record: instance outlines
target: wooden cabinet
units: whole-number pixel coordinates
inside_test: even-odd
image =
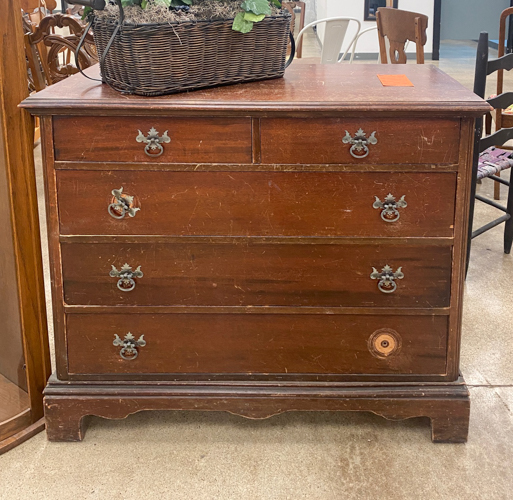
[[[44,429],[43,406],[43,390],[51,371],[48,339],[45,297],[44,289],[33,151],[34,125],[29,113],[18,108],[18,104],[27,96],[27,71],[20,14],[21,8],[19,0],[3,4],[0,19],[0,100],[0,337],[0,455]]]
[[[151,99],[121,95],[77,75],[30,98],[23,105],[42,118],[58,370],[45,391],[48,437],[53,440],[82,440],[82,417],[91,414],[115,419],[145,409],[221,410],[259,419],[290,410],[369,410],[389,418],[431,417],[434,441],[465,441],[468,432],[469,396],[459,372],[462,291],[474,120],[488,109],[485,103],[432,66],[299,66],[288,69],[285,79],[226,87]],[[415,87],[383,88],[376,73],[405,72]]]

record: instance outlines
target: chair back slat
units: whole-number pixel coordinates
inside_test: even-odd
[[[513,139],[513,127],[511,128],[505,128],[501,129],[495,133],[484,138],[479,141],[479,151],[480,153],[492,146],[498,146],[502,145],[509,140]]]
[[[510,71],[513,67],[513,52],[497,59],[491,60],[488,63],[487,76],[494,72],[499,70],[503,70]]]
[[[403,64],[407,62],[405,47],[408,40],[416,43],[417,59],[418,64],[424,64],[424,46],[427,41],[427,35],[428,17],[423,14],[385,7],[381,7],[377,10],[376,17],[380,50],[381,62],[385,65],[388,61],[392,64]],[[389,47],[385,47],[387,39]]]
[[[513,92],[506,92],[498,96],[488,99],[487,102],[494,108],[505,109],[512,104],[513,104]]]
[[[332,64],[337,62],[340,56],[341,47],[347,31],[350,20],[329,20],[331,21],[326,21],[324,31],[324,38],[322,44],[322,53],[321,64]]]

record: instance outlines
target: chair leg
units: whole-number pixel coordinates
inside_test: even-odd
[[[472,178],[469,205],[469,215],[467,241],[467,250],[465,268],[465,278],[466,278],[468,271],[470,256],[472,235],[473,221],[475,205],[475,198],[477,181],[478,163],[479,156],[478,147],[480,138],[482,134],[482,121],[477,120],[474,141],[474,147],[472,167]]]
[[[508,192],[507,207],[507,213],[512,217],[505,223],[504,242],[504,252],[509,255],[512,247],[513,237],[513,176],[513,172],[510,172],[510,180]]]
[[[488,135],[486,136],[491,135],[492,127],[492,115],[491,113],[487,113],[485,116],[485,134]]]
[[[500,188],[501,184],[498,182],[494,182],[494,200],[500,200]],[[496,174],[499,178],[500,176],[500,172],[497,172]]]

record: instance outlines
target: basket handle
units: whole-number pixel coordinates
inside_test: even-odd
[[[295,55],[296,48],[295,41],[294,37],[291,31],[289,31],[289,37],[291,44],[291,52],[285,66],[285,69],[293,62]]]
[[[118,5],[119,9],[119,17],[117,25],[100,59],[100,69],[102,74],[104,74],[104,66],[106,57],[116,36],[120,29],[124,21],[124,11],[120,0],[116,0],[116,4]],[[85,42],[86,37],[94,21],[94,14],[93,14],[77,46],[75,50],[75,64],[80,73],[87,78],[93,81],[98,81],[103,83],[103,80],[101,79],[92,78],[85,74],[80,66],[79,61],[79,54],[82,47]]]

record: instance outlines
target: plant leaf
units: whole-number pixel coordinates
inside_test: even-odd
[[[244,19],[245,12],[239,12],[234,19],[234,21],[232,27],[233,30],[236,31],[243,33],[247,33],[252,30],[253,26],[254,23],[252,21],[248,21]]]
[[[262,21],[265,17],[265,14],[257,15],[256,15],[251,12],[247,12],[245,13],[244,14],[244,20],[254,22],[258,22]]]
[[[88,17],[87,16],[94,10],[92,8],[87,6],[88,7],[84,7],[83,15],[82,15],[81,19],[84,20]]]
[[[271,0],[271,1],[276,7],[280,8],[282,7],[282,3],[281,0]]]
[[[269,0],[245,0],[241,5],[242,9],[247,12],[251,12],[256,15],[262,15],[260,14],[270,15],[272,12],[270,7]]]
[[[141,8],[144,9],[147,7],[148,1],[149,0],[142,0],[141,4]]]

